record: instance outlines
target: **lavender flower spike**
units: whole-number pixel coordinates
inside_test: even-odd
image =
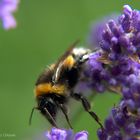
[[[138,99],[123,99],[118,106],[113,108],[109,116],[105,121],[105,129],[103,132],[100,128],[97,133],[98,133],[99,140],[140,140],[140,117],[138,111],[140,109],[138,104],[139,102],[138,97],[139,99],[139,94],[137,98]]]
[[[98,42],[102,42],[102,43],[99,50],[93,53],[90,57],[87,64],[88,64],[86,73],[89,78],[90,83],[87,84],[94,90],[101,93],[107,90],[110,90],[119,93],[123,94],[124,97],[126,97],[126,94],[131,93],[129,96],[134,93],[139,93],[140,95],[140,88],[139,90],[140,84],[139,80],[140,70],[140,60],[139,62],[140,54],[140,13],[138,10],[134,10],[129,6],[124,4],[123,8],[123,12],[119,17],[115,19],[111,19],[105,24],[104,28],[97,33],[97,35],[101,35],[98,41]],[[135,82],[131,82],[132,79]]]
[[[52,128],[50,132],[49,130],[46,135],[47,136],[47,140],[88,140],[88,132],[84,131],[79,132],[74,135],[72,130],[69,129],[69,130],[54,128]]]
[[[110,90],[114,92],[122,94],[121,101],[117,107],[113,107],[109,116],[105,121],[104,126],[104,131],[100,129],[98,131],[98,136],[99,140],[140,140],[140,11],[134,10],[128,5],[124,5],[122,15],[118,17],[119,18],[115,20],[111,19],[105,25],[104,29],[97,34],[101,34],[101,40],[102,44],[99,50],[91,54],[87,63],[87,70],[85,73],[88,78],[89,76],[88,84],[92,89],[100,93],[106,91]]]
[[[18,7],[19,0],[0,0],[0,20],[2,20],[2,22],[4,29],[5,29],[7,30],[11,28],[15,28],[16,27],[16,23],[15,19],[12,14],[14,12],[17,10],[17,5]]]

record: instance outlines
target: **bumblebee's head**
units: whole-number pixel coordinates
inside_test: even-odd
[[[44,117],[54,126],[56,126],[55,120],[58,107],[57,106],[55,102],[51,96],[47,96],[43,95],[45,96],[41,96],[37,98],[38,106],[38,108]]]
[[[51,96],[41,95],[43,96],[38,96],[37,99],[38,106],[37,107],[33,107],[30,117],[29,122],[30,125],[31,123],[31,121],[33,113],[35,109],[39,110],[44,117],[54,126],[57,127],[56,121],[55,120],[58,107],[57,106],[55,102]]]
[[[51,97],[47,96],[42,97],[44,96],[39,97],[37,99],[38,103],[38,107],[41,112],[41,113],[45,115],[46,113],[46,108],[48,111],[51,115],[51,116],[55,117],[57,111],[57,107],[54,101]]]

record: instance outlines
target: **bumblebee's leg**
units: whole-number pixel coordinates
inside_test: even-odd
[[[62,104],[59,105],[59,106],[65,116],[65,117],[70,128],[73,129],[69,119],[68,116],[67,112],[67,108]]]
[[[103,130],[104,129],[103,126],[100,121],[99,117],[92,111],[90,111],[91,107],[90,104],[85,97],[80,94],[74,93],[72,93],[71,96],[75,99],[82,102],[82,104],[85,110],[86,111],[91,115],[100,126]]]
[[[52,115],[51,115],[47,109],[48,108],[44,108],[46,114],[48,118],[47,118],[52,125],[57,128],[58,128],[58,127],[55,120]]]

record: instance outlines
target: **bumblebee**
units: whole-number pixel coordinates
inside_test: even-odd
[[[51,125],[58,128],[58,126],[56,122],[56,118],[58,110],[61,110],[65,117],[68,124],[71,129],[73,127],[72,126],[69,120],[66,105],[70,97],[78,101],[81,101],[84,110],[90,114],[100,126],[102,128],[103,128],[102,124],[101,124],[97,115],[92,111],[91,110],[90,104],[87,100],[83,95],[79,93],[75,93],[75,87],[80,79],[81,73],[83,69],[84,63],[88,60],[90,53],[91,55],[91,50],[84,48],[75,48],[76,42],[58,59],[57,63],[53,64],[42,73],[37,80],[35,86],[35,94],[37,103],[37,107],[33,107],[30,117],[29,123],[31,124],[31,121],[33,113],[35,109],[39,110],[44,117],[49,121]]]

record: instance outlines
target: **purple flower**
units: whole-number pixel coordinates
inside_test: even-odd
[[[104,125],[105,129],[103,130],[99,129],[97,134],[100,140],[140,140],[140,59],[139,61],[140,53],[140,12],[137,10],[132,10],[130,6],[126,5],[124,6],[123,15],[119,16],[117,20],[112,19],[108,21],[102,30],[98,30],[100,35],[99,41],[102,42],[100,48],[97,52],[93,52],[89,58],[87,64],[87,68],[85,73],[88,78],[88,85],[94,90],[98,92],[102,92],[106,90],[113,91],[122,95],[122,99],[117,107],[113,107],[109,116],[105,121]],[[90,85],[89,83],[90,80]]]
[[[60,129],[56,128],[52,128],[50,132],[49,130],[46,135],[47,139],[50,140],[88,140],[88,132],[84,131],[79,132],[75,134],[74,134],[72,130]]]
[[[123,99],[117,107],[112,108],[111,112],[109,116],[105,121],[105,129],[104,131],[100,129],[99,129],[97,133],[99,138],[99,140],[131,140],[129,139],[139,140],[140,134],[140,115],[139,113],[140,107],[137,103],[140,101],[137,99],[140,99],[140,95],[137,95],[136,99]]]
[[[0,3],[0,18],[2,21],[4,29],[9,30],[7,29],[14,28],[16,27],[16,22],[12,14],[14,12],[17,10],[17,5],[18,7],[19,0],[1,0]]]
[[[105,19],[102,23],[98,23],[98,25],[94,25],[89,38],[90,38],[90,42],[95,48],[95,45],[100,47],[103,51],[107,52],[111,58],[110,57],[111,61],[113,57],[114,60],[117,59],[117,55],[126,54],[124,55],[128,55],[137,54],[139,57],[140,53],[140,12],[137,10],[132,10],[130,6],[126,5],[124,5],[124,8],[122,16],[121,14],[117,19],[117,16],[115,16],[109,20],[105,23],[106,20]]]
[[[140,12],[136,10],[132,10],[130,6],[126,5],[124,7],[123,13],[116,21],[112,19],[106,24],[106,28],[105,26],[103,33],[102,31],[102,48],[104,51],[108,51],[111,54],[120,54],[127,55],[138,54],[139,56],[140,50],[140,37],[139,39],[140,33]],[[108,45],[108,49],[106,49],[107,47]]]
[[[128,94],[130,98],[131,94],[136,93],[140,93],[140,77],[139,79],[140,72],[140,68],[139,57],[140,53],[139,49],[140,45],[140,27],[139,29],[140,23],[140,12],[136,10],[132,10],[128,5],[125,5],[124,8],[123,13],[119,18],[114,20],[112,19],[102,26],[102,30],[97,30],[100,32],[96,34],[98,35],[102,35],[97,39],[102,39],[97,41],[103,42],[102,43],[99,50],[95,52],[89,57],[89,61],[87,63],[87,68],[85,73],[88,78],[89,76],[88,82],[87,84],[94,90],[98,92],[104,92],[105,90],[109,90],[114,91],[118,93],[122,93],[125,98],[126,94]]]

